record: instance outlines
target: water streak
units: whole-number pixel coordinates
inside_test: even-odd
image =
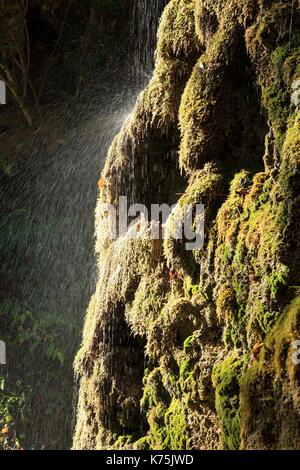
[[[134,73],[137,78],[148,78],[151,74],[153,70],[156,43],[159,20],[164,9],[169,0],[134,0],[133,21],[133,34],[135,42],[134,53]]]

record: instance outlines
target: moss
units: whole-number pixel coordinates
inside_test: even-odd
[[[225,318],[231,319],[233,317],[236,306],[236,301],[235,292],[232,287],[228,285],[224,285],[220,289],[216,303],[216,310],[218,317],[219,321],[224,321]]]
[[[134,332],[142,336],[146,334],[152,326],[155,321],[159,316],[167,300],[167,296],[170,290],[170,284],[165,271],[161,265],[155,270],[154,270],[147,276],[143,277],[135,293],[133,302],[129,304],[126,310],[126,317]]]
[[[160,404],[152,408],[148,416],[148,421],[150,429],[148,435],[148,441],[150,445],[150,448],[155,450],[160,449],[165,449],[164,443],[166,434],[164,423],[164,416],[166,411],[166,407],[161,403]]]
[[[160,356],[172,357],[176,357],[176,354],[181,351],[185,340],[196,330],[203,324],[203,320],[199,315],[199,311],[197,305],[179,297],[173,297],[171,296],[168,303],[164,307],[160,315],[148,331],[147,354],[152,358],[156,358]]]
[[[275,2],[272,7],[264,11],[263,17],[258,25],[257,32],[257,39],[263,43],[268,47],[272,48],[276,44],[287,39],[288,34],[291,15],[291,5],[287,4],[283,2]],[[282,29],[278,29],[279,24],[282,25]]]
[[[209,64],[209,58],[203,55],[196,65],[182,96],[179,114],[181,133],[180,156],[180,166],[187,171],[197,168],[194,161],[197,161],[198,167],[212,158],[217,157],[223,144],[222,139],[217,137],[217,121],[213,126],[209,127],[211,123],[210,116],[215,113],[216,101],[213,96],[217,94],[216,90],[219,84],[219,81],[210,82],[208,76],[209,72],[201,72],[202,63],[206,70],[208,70]],[[203,89],[207,87],[207,83],[211,83],[212,92],[208,93],[209,99]]]
[[[201,350],[201,343],[203,334],[202,333],[202,329],[198,330],[195,330],[192,335],[186,338],[183,344],[182,351],[182,358],[180,368],[180,377],[185,379],[188,373],[193,372],[194,367],[198,363],[199,359],[199,353]]]
[[[220,422],[222,434],[222,441],[223,449],[235,450],[240,448],[240,426],[239,403],[239,377],[240,377],[243,365],[243,360],[236,355],[230,356],[222,362],[217,364],[214,369],[212,378],[215,389],[216,397],[216,408]]]
[[[182,57],[186,58],[194,55],[199,47],[198,42],[195,36],[194,5],[190,0],[178,0],[180,1],[171,0],[167,6],[162,16],[158,33],[158,44],[157,59],[160,60],[162,58],[166,59]]]
[[[179,200],[177,205],[167,221],[165,231],[164,252],[168,265],[178,270],[182,270],[193,278],[197,269],[195,257],[196,253],[186,250],[186,239],[178,240],[176,236],[177,224],[181,222],[183,225],[184,213],[184,208],[189,205],[195,214],[195,209],[197,204],[204,204],[204,228],[208,226],[211,218],[213,217],[216,205],[216,201],[221,190],[222,184],[222,179],[215,165],[211,164],[207,164],[203,169],[193,173],[190,179],[189,184],[186,190]],[[195,215],[194,214],[193,227],[195,231],[195,222]]]
[[[150,430],[148,434],[147,439],[151,449],[158,450],[183,450],[188,448],[186,436],[186,423],[183,405],[179,400],[173,400],[168,408],[161,404],[151,410],[149,417]]]
[[[191,350],[193,348],[194,336],[192,335],[185,339],[183,347],[185,353],[188,354]]]
[[[292,17],[292,5],[279,1],[270,6],[270,8],[263,10],[262,14],[255,24],[249,28],[246,34],[248,49],[256,62],[258,63],[258,80],[259,84],[262,88],[262,100],[272,124],[273,131],[275,135],[275,143],[279,150],[281,149],[284,139],[288,118],[291,113],[290,105],[291,85],[297,71],[297,65],[299,61],[299,37],[300,25],[295,10],[293,18]],[[258,60],[259,55],[261,57],[270,57],[270,60],[263,59],[259,64]],[[291,31],[291,17],[293,22]]]
[[[181,60],[176,59],[174,60],[161,60],[156,67],[156,72],[145,91],[141,95],[139,99],[139,107],[136,111],[136,119],[141,121],[147,119],[147,126],[150,123],[157,126],[164,126],[168,127],[172,124],[176,123],[178,106],[181,94],[181,86],[174,87],[174,80],[179,86],[181,81],[179,78],[184,72],[188,73],[190,67]]]
[[[247,174],[236,175],[231,185],[230,195],[219,211],[217,219],[218,223],[218,236],[215,260],[215,265],[218,281],[215,293],[217,312],[221,311],[224,294],[228,294],[223,286],[227,276],[231,276],[233,290],[230,308],[231,319],[225,325],[224,336],[228,345],[231,341],[236,345],[246,344],[256,333],[257,339],[269,332],[276,321],[279,313],[278,303],[284,294],[291,275],[289,267],[290,263],[285,254],[284,244],[286,229],[290,222],[292,213],[287,199],[283,194],[292,190],[290,171],[286,167],[285,161],[286,145],[284,145],[282,153],[283,159],[279,175],[275,185],[268,173],[259,173],[254,177],[251,187],[251,180]],[[297,164],[293,169],[291,174],[295,173]],[[245,182],[240,185],[240,179]]]
[[[155,406],[159,405],[160,402],[168,405],[169,398],[170,400],[169,395],[162,382],[162,376],[161,371],[158,367],[148,374],[144,374],[144,391],[143,396],[141,402],[141,408],[147,413]]]
[[[263,102],[268,111],[269,116],[272,121],[278,142],[282,145],[284,138],[284,134],[287,125],[287,121],[291,111],[290,107],[291,89],[292,81],[291,77],[294,77],[295,63],[295,57],[299,57],[300,49],[291,51],[290,45],[283,45],[285,46],[278,47],[272,52],[271,59],[273,74],[272,79],[268,85],[263,90]]]
[[[148,437],[143,437],[134,443],[134,449],[139,450],[150,450],[150,445]]]
[[[180,156],[180,165],[183,170],[189,173],[197,168],[201,168],[206,162],[213,160],[227,161],[232,162],[232,156],[235,155],[235,168],[238,159],[242,162],[248,161],[250,148],[253,144],[254,134],[259,143],[263,125],[262,121],[259,125],[260,117],[253,118],[259,114],[256,100],[245,73],[241,69],[241,63],[245,63],[246,68],[247,56],[244,46],[242,29],[239,23],[234,19],[240,14],[240,7],[239,2],[218,3],[218,6],[201,2],[196,8],[198,23],[198,35],[201,41],[205,39],[205,52],[199,59],[187,84],[182,97],[179,114],[181,131]],[[237,142],[234,136],[242,132],[243,136],[243,143]]]
[[[218,279],[214,293],[216,301],[216,312],[220,321],[225,325],[224,336],[226,340],[226,344],[232,344],[236,346],[240,346],[245,332],[245,308],[248,294],[247,285],[248,274],[245,270],[246,252],[241,237],[241,226],[243,219],[243,213],[245,200],[250,189],[251,179],[248,172],[243,171],[235,175],[231,183],[229,196],[218,212],[217,219],[217,244],[214,263],[216,279]],[[229,288],[227,278],[233,279]]]
[[[151,449],[169,449],[176,450],[183,449],[186,444],[185,431],[185,425],[186,427],[184,412],[182,405],[178,400],[171,400],[170,396],[162,382],[165,373],[158,368],[145,375],[144,383],[145,385],[143,398],[141,402],[142,408],[146,411],[150,428],[148,434],[145,438]]]
[[[189,275],[184,278],[184,282],[183,286],[186,298],[190,299],[199,292],[199,288],[200,288],[199,284],[193,283],[192,279]]]
[[[294,351],[293,342],[299,337],[300,327],[300,299],[298,295],[286,308],[273,328],[266,337],[258,360],[254,361],[251,366],[245,373],[241,379],[241,403],[242,447],[247,448],[252,445],[253,440],[260,436],[260,448],[274,448],[278,445],[278,448],[297,448],[298,431],[293,420],[293,413],[291,405],[297,408],[299,404],[297,395],[293,396],[298,386],[299,377],[296,363],[291,359]],[[261,416],[257,421],[253,421],[253,417],[260,407]],[[269,425],[276,433],[270,436],[268,430]]]
[[[180,377],[184,380],[186,379],[191,371],[191,360],[187,356],[181,365],[180,370]]]
[[[186,433],[186,422],[184,410],[182,403],[178,400],[173,400],[165,415],[166,436],[164,444],[165,448],[175,450],[183,450],[188,449],[188,445]]]
[[[267,281],[269,285],[271,293],[271,296],[275,299],[279,291],[286,287],[287,283],[288,275],[288,270],[287,266],[282,265],[280,265],[278,271],[271,272],[273,273],[267,278]]]
[[[195,7],[195,14],[196,32],[200,42],[204,47],[216,32],[219,26],[218,9],[220,2],[215,2],[213,6],[211,3],[206,1],[196,2]]]
[[[300,141],[299,132],[300,116],[300,112],[298,111],[295,116],[292,120],[286,134],[286,138],[283,147],[283,163],[285,171],[288,173],[288,176],[295,174],[298,170],[299,166],[299,157]]]
[[[221,325],[224,325],[223,334],[223,339],[225,344],[229,346],[238,346],[240,343],[240,334],[239,334],[243,327],[243,320],[244,308],[240,307],[237,301],[237,296],[238,286],[234,285],[235,289],[227,284],[221,286],[216,299],[216,313],[219,321]]]
[[[297,377],[297,368],[293,361],[291,356],[293,351],[293,342],[299,340],[300,322],[300,296],[297,296],[286,309],[284,313],[274,327],[274,328],[266,340],[265,345],[266,349],[270,349],[274,350],[274,367],[277,375],[280,376],[285,370],[285,366],[290,379],[294,381]]]
[[[125,449],[129,447],[133,440],[133,436],[129,435],[124,435],[126,436],[119,436],[114,438],[114,443],[112,447],[112,449],[115,449],[120,450]]]

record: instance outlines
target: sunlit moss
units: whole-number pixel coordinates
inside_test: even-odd
[[[235,450],[239,449],[240,445],[240,426],[239,403],[239,378],[241,374],[243,364],[243,360],[236,355],[230,356],[222,362],[217,364],[216,365],[213,371],[213,382],[216,392],[216,408],[220,421],[222,436],[222,444],[224,449]]]
[[[293,360],[293,354],[297,354],[297,348],[294,347],[294,342],[298,340],[300,329],[300,301],[298,295],[282,313],[274,327],[266,337],[258,360],[254,361],[251,366],[241,378],[241,425],[242,447],[248,448],[254,438],[262,433],[266,434],[266,439],[261,439],[260,448],[268,448],[269,443],[267,438],[268,426],[272,425],[273,429],[277,429],[277,435],[275,439],[277,448],[295,448],[299,435],[298,428],[295,423],[293,414],[299,405],[299,398],[296,391],[298,387],[299,377],[297,361]],[[253,421],[253,416],[262,404],[265,404],[265,412],[257,422]],[[284,393],[284,401],[280,400],[281,393]]]

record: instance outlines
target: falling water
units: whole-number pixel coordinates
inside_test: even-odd
[[[34,317],[39,328],[47,330],[51,337],[45,339],[45,344],[32,355],[30,351],[33,345],[30,339],[24,342],[20,355],[11,352],[11,345],[7,343],[8,357],[7,371],[9,379],[13,382],[14,378],[21,377],[24,384],[31,384],[34,390],[30,395],[32,414],[22,442],[25,448],[69,448],[71,443],[72,390],[73,375],[72,364],[80,343],[84,315],[96,282],[96,263],[94,255],[94,230],[93,221],[97,195],[97,184],[105,156],[112,139],[120,127],[131,106],[132,95],[122,90],[111,90],[111,100],[105,107],[102,103],[94,114],[83,120],[79,120],[79,125],[65,112],[51,110],[48,123],[34,135],[29,146],[24,146],[22,150],[24,157],[14,174],[1,185],[0,257],[6,273],[1,279],[0,288],[16,300],[23,312],[30,312]],[[47,358],[53,345],[64,354],[62,363],[54,358],[50,371]]]
[[[7,344],[9,360],[7,369],[9,374],[21,378],[35,387],[35,394],[30,405],[32,409],[30,428],[26,429],[26,446],[34,448],[66,448],[70,446],[72,429],[71,420],[73,371],[72,366],[74,356],[79,347],[85,311],[95,287],[97,275],[94,253],[94,213],[97,195],[97,183],[109,145],[132,107],[140,87],[148,78],[153,68],[156,33],[160,15],[168,0],[134,0],[133,31],[134,40],[134,79],[112,89],[109,83],[103,84],[101,99],[99,92],[84,97],[87,103],[85,112],[75,104],[69,111],[58,108],[49,112],[47,123],[33,135],[29,144],[21,145],[24,157],[17,169],[1,188],[0,256],[6,265],[6,275],[0,286],[36,317],[44,320],[53,330],[54,339],[62,350],[65,358],[63,364],[56,363],[53,370],[48,370],[43,356],[36,355],[36,364],[29,364],[26,360],[26,350],[32,346],[25,344],[19,358],[11,358]],[[114,343],[114,318],[108,332],[112,337],[110,343]],[[76,406],[77,382],[72,405]],[[22,132],[15,137],[22,142]],[[66,379],[65,384],[60,381],[62,374]]]
[[[164,8],[169,0],[134,0],[133,25],[133,35],[135,40],[134,57],[134,73],[137,78],[148,78],[152,72],[154,64],[154,55],[156,44],[156,39],[159,20]]]
[[[135,380],[137,372],[128,361],[127,353],[131,358],[134,354],[144,364],[143,346],[136,341],[125,321],[125,306],[117,305],[109,308],[109,292],[104,292],[104,284],[101,292],[103,310],[105,317],[103,321],[101,346],[98,346],[98,352],[105,360],[105,369],[108,373],[110,381],[115,384],[122,396],[126,396],[128,385],[128,380]],[[135,40],[135,44],[133,57],[134,61],[134,76],[139,84],[145,85],[153,70],[158,25],[161,14],[168,0],[135,0],[133,16],[133,36]],[[100,397],[103,428],[111,430],[112,418],[115,412],[115,405],[113,396],[110,392],[107,380],[103,379]],[[120,351],[123,363],[124,373],[121,377],[117,374]],[[133,140],[132,170],[132,177],[134,181],[135,161],[134,157],[135,149],[135,144]],[[108,266],[113,278],[118,271],[118,265]],[[114,283],[112,278],[108,289],[114,289]],[[143,432],[143,423],[141,419],[140,426],[141,435]],[[125,419],[129,422],[129,410]],[[102,266],[102,270],[105,275],[106,267]],[[124,436],[126,431],[124,425],[123,430]],[[131,192],[135,192],[133,187]]]

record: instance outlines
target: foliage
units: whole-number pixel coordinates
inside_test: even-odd
[[[24,397],[20,396],[15,396],[12,394],[7,392],[5,386],[5,379],[0,373],[0,449],[5,450],[22,450],[19,438],[17,436],[15,429],[14,430],[15,424],[13,418],[14,414],[21,413],[22,407],[24,404]]]

